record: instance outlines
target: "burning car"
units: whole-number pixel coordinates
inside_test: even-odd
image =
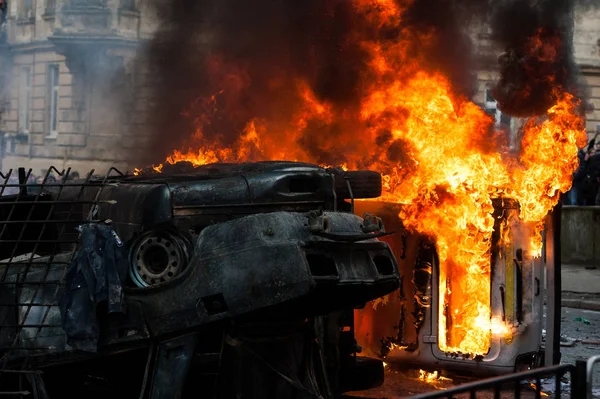
[[[544,297],[547,293],[550,303],[554,298],[550,284],[544,288],[544,276],[550,273],[549,266],[553,267],[554,241],[544,235],[542,248],[538,250],[531,238],[533,234],[531,225],[519,220],[520,206],[515,200],[497,199],[493,201],[495,226],[486,260],[489,265],[489,274],[481,277],[481,290],[487,297],[487,302],[479,302],[482,312],[473,314],[482,320],[480,330],[464,328],[466,318],[473,316],[468,307],[474,298],[463,294],[457,286],[461,284],[475,284],[479,282],[440,257],[437,249],[428,237],[408,231],[397,216],[400,212],[398,205],[366,202],[358,204],[362,211],[377,211],[388,227],[397,231],[394,236],[386,238],[398,260],[401,283],[397,292],[357,312],[359,343],[390,363],[415,368],[472,374],[481,376],[498,375],[539,367],[544,364],[548,349],[544,349],[543,332]]]
[[[399,288],[398,264],[388,245],[377,238],[387,235],[380,219],[368,214],[363,218],[354,215],[354,199],[379,197],[382,183],[379,173],[365,171],[347,171],[294,162],[265,162],[239,164],[214,164],[201,167],[179,164],[136,176],[124,175],[113,169],[106,176],[70,181],[67,173],[49,170],[64,177],[60,183],[47,185],[47,177],[36,194],[25,183],[28,177],[21,168],[17,195],[2,196],[0,204],[1,277],[0,336],[0,391],[22,392],[25,379],[37,395],[55,397],[104,397],[110,393],[124,397],[175,398],[201,391],[210,397],[291,397],[295,391],[303,397],[331,397],[337,393],[368,388],[383,382],[383,363],[357,356],[360,351],[354,338],[353,309]]]

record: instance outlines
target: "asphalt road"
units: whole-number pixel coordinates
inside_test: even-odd
[[[575,364],[576,360],[586,360],[593,355],[600,355],[600,312],[566,308],[562,308],[561,327],[561,334],[576,341],[573,346],[561,348],[562,358],[562,363]],[[430,383],[422,381],[418,378],[418,372],[410,372],[387,369],[386,374],[386,380],[383,386],[373,390],[351,394],[352,397],[398,399],[403,398],[409,398],[414,395],[448,388],[469,381],[452,375],[452,381],[437,381]],[[594,398],[600,398],[600,363],[594,372]],[[521,398],[535,398],[535,391],[525,383],[523,387]],[[483,392],[477,395],[477,399],[494,399],[493,392]],[[507,391],[502,393],[501,398],[514,398],[514,393]],[[558,398],[549,388],[546,392],[549,398]],[[570,398],[569,392],[563,392],[561,396],[565,398]],[[574,319],[583,318],[590,323],[588,324]],[[460,395],[455,398],[469,398],[468,395]],[[550,380],[547,387],[554,385]]]
[[[563,308],[561,320],[562,324],[561,333],[570,338],[578,340],[573,347],[561,347],[562,358],[560,362],[574,364],[578,360],[586,360],[591,357],[596,355],[600,355],[600,312],[579,309]],[[594,398],[600,398],[600,363],[595,368],[593,382]],[[589,325],[579,321],[575,321],[576,318],[583,318],[589,321]]]

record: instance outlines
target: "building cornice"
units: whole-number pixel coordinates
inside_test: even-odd
[[[103,35],[73,34],[67,34],[60,33],[50,36],[48,40],[54,45],[72,45],[76,46],[87,45],[100,45],[109,46],[132,47],[137,47],[141,41],[140,39],[135,39],[127,38],[115,35]]]
[[[600,75],[600,62],[595,60],[578,60],[578,65],[580,69],[583,74],[592,75]]]
[[[69,34],[64,35],[53,35],[47,39],[22,43],[11,43],[0,45],[0,51],[9,51],[13,53],[30,53],[50,50],[55,51],[57,44],[87,45],[92,44],[109,46],[130,47],[136,47],[140,44],[148,41],[148,39],[133,39],[116,36]]]
[[[55,47],[52,43],[47,40],[41,40],[37,41],[34,41],[22,43],[15,43],[11,44],[9,43],[7,47],[10,52],[21,53],[25,53],[36,52],[42,50],[51,50]]]

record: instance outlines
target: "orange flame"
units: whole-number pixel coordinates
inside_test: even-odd
[[[577,150],[585,146],[586,136],[584,120],[577,112],[578,100],[558,87],[555,91],[556,103],[544,117],[529,120],[522,129],[522,150],[520,155],[510,154],[494,131],[493,121],[479,106],[455,93],[448,78],[438,72],[427,70],[416,55],[407,51],[412,40],[426,47],[432,36],[431,32],[404,32],[396,42],[383,45],[365,40],[362,45],[372,58],[364,77],[370,88],[357,109],[350,107],[340,109],[319,99],[301,79],[289,94],[301,99],[290,120],[249,120],[243,132],[235,142],[225,145],[220,137],[204,137],[202,117],[198,122],[197,130],[184,150],[177,150],[164,161],[169,164],[186,161],[198,166],[210,163],[282,159],[331,164],[322,154],[329,154],[332,160],[343,156],[345,168],[368,168],[381,171],[385,190],[382,200],[403,204],[400,217],[407,228],[428,236],[435,241],[439,257],[439,346],[442,351],[485,355],[490,347],[492,335],[505,333],[508,327],[492,317],[490,302],[490,247],[494,225],[492,199],[501,197],[517,199],[521,206],[520,219],[537,227],[531,239],[531,256],[540,256],[542,220],[558,201],[560,194],[570,190],[572,174],[578,166]],[[366,20],[379,27],[401,16],[400,2],[388,0],[353,0],[358,10],[364,10]],[[552,57],[552,49],[533,41],[532,47],[545,57]],[[318,154],[298,144],[309,139],[318,141]],[[324,129],[336,122],[341,129]],[[214,96],[205,103],[216,107]],[[163,164],[153,167],[159,172]]]
[[[535,383],[530,383],[530,385],[533,389],[537,391],[537,387]],[[540,390],[540,396],[544,397],[548,397],[549,395],[544,392],[541,392]]]

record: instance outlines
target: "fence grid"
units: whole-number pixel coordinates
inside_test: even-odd
[[[4,173],[0,172],[0,383],[3,375],[17,374],[24,379],[40,378],[40,372],[33,369],[31,357],[60,351],[56,344],[65,336],[61,324],[59,301],[64,286],[68,265],[72,262],[78,243],[78,225],[104,222],[95,218],[97,207],[110,205],[116,202],[100,200],[103,189],[124,174],[112,167],[105,175],[97,176],[92,169],[83,179],[72,173],[71,169],[61,170],[51,167],[44,175],[35,179],[30,168],[27,172],[22,168]],[[20,396],[29,395],[29,392],[11,390],[12,395]],[[0,396],[7,394],[0,386]]]

